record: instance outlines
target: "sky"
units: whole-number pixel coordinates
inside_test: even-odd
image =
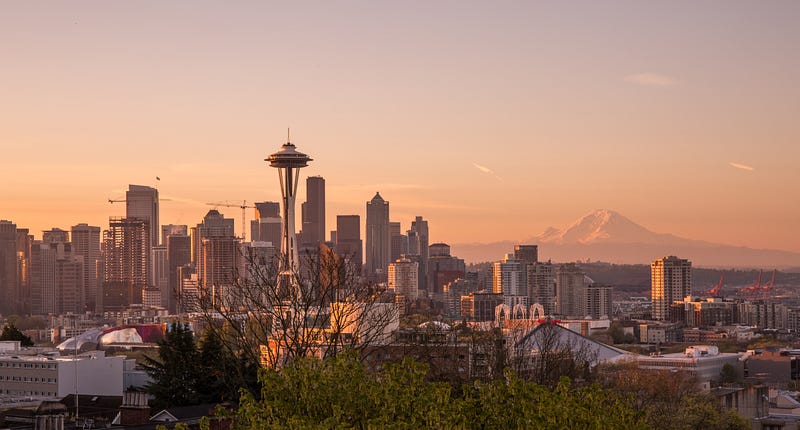
[[[800,54],[800,1],[679,1],[661,2],[619,1],[439,1],[354,1],[284,2],[138,1],[2,2],[0,12],[0,214],[40,238],[42,230],[85,222],[107,228],[109,216],[124,216],[124,203],[109,204],[107,199],[123,199],[128,184],[158,186],[161,196],[161,224],[198,224],[213,202],[278,201],[278,174],[263,161],[285,142],[288,127],[294,144],[314,159],[301,175],[322,175],[327,183],[327,230],[334,230],[336,214],[365,214],[365,204],[378,191],[390,204],[390,217],[407,229],[417,214],[429,220],[431,242],[459,243],[525,240],[552,226],[564,227],[593,209],[610,208],[657,232],[734,245],[800,251]],[[217,207],[234,220],[240,230],[240,208]],[[301,180],[298,205],[306,196]]]

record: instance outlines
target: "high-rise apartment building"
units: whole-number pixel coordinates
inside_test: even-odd
[[[388,287],[393,288],[396,294],[403,297],[408,301],[415,301],[418,297],[418,263],[406,259],[400,259],[388,265]]]
[[[385,280],[391,253],[391,241],[389,227],[389,202],[385,200],[377,193],[366,205],[366,275],[372,277]]]
[[[159,199],[158,190],[149,186],[133,185],[129,185],[129,189],[126,193],[126,218],[137,218],[147,221],[148,225],[149,243],[151,247],[159,245],[159,236],[160,232],[159,221]]]
[[[613,316],[612,294],[613,288],[609,286],[588,286],[586,289],[586,314],[594,319],[599,319],[603,317],[611,319]]]
[[[334,247],[335,252],[340,255],[351,261],[354,266],[354,271],[360,275],[363,262],[363,243],[361,239],[360,220],[360,215],[337,215],[337,222],[336,239]]]
[[[502,294],[505,296],[527,296],[526,267],[525,262],[515,258],[513,254],[506,254],[504,261],[493,263],[493,293],[498,294]]]
[[[19,304],[18,289],[18,265],[17,242],[17,231],[16,224],[3,219],[0,223],[0,298],[0,313],[5,315],[15,313]]]
[[[54,229],[44,231],[42,241],[45,243],[65,243],[70,242],[69,237],[69,232],[66,231],[59,228],[52,228]]]
[[[533,304],[537,303],[541,304],[544,309],[545,315],[554,315],[556,312],[556,284],[555,271],[551,262],[537,262],[532,264],[527,264],[527,287],[529,303]]]
[[[133,304],[141,304],[143,291],[149,284],[151,267],[150,240],[152,236],[148,221],[140,218],[110,218],[109,223],[109,229],[104,231],[103,240],[104,262],[104,276],[102,306],[103,311],[115,311],[124,309]]]
[[[686,259],[681,259],[675,256],[669,256],[654,260],[651,264],[651,286],[652,318],[656,320],[665,320],[669,318],[669,306],[675,301],[681,301],[687,296],[691,295],[692,281],[692,277],[691,262]]]
[[[419,255],[419,260],[420,264],[419,271],[419,285],[428,289],[428,282],[427,275],[428,271],[429,249],[429,235],[428,222],[420,216],[416,216],[415,220],[411,224],[411,228],[408,232],[409,244],[409,254],[415,255]]]
[[[306,247],[315,247],[320,243],[325,241],[325,180],[320,176],[307,177],[306,184],[306,192],[307,196],[306,201],[301,206],[302,230],[302,245]]]
[[[100,241],[101,235],[101,230],[99,226],[91,226],[83,223],[71,227],[72,245],[72,253],[76,256],[80,256],[83,260],[84,289],[85,311],[96,311],[97,299],[99,292],[98,285],[103,276],[100,269],[101,257]]]
[[[282,228],[280,212],[280,204],[277,202],[257,202],[255,205],[255,220],[251,221],[251,240],[254,242],[269,242],[274,247],[280,251]]]
[[[585,274],[577,264],[573,263],[568,263],[560,266],[556,271],[556,293],[557,313],[565,317],[582,318],[586,317],[586,295]]]
[[[538,245],[515,245],[514,254],[516,259],[521,260],[529,264],[533,264],[538,262]]]

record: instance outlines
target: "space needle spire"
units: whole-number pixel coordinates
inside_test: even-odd
[[[279,269],[280,277],[279,283],[290,281],[297,272],[299,259],[295,231],[295,202],[300,168],[306,167],[311,158],[307,155],[297,151],[295,145],[290,142],[287,130],[287,141],[278,152],[270,155],[265,161],[269,162],[270,166],[278,169],[282,195],[282,213],[283,221],[280,261]]]

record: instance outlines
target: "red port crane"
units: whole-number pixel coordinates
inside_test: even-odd
[[[723,285],[723,279],[724,275],[721,275],[719,283],[715,286],[704,293],[705,295],[709,295],[711,297],[720,297],[721,290]]]

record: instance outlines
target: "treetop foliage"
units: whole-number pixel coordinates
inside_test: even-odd
[[[409,360],[386,366],[378,373],[369,373],[353,354],[343,354],[327,360],[307,359],[297,360],[280,371],[262,370],[259,378],[262,386],[260,399],[244,392],[236,418],[236,428],[378,428],[401,429],[434,428],[518,428],[525,427],[547,429],[579,428],[586,429],[648,429],[642,414],[634,409],[630,398],[593,386],[575,388],[566,377],[552,390],[537,384],[526,382],[508,373],[505,379],[488,383],[475,383],[457,391],[446,383],[426,381],[427,366]]]
[[[21,346],[26,347],[34,346],[34,343],[31,338],[23,333],[15,326],[13,322],[10,322],[5,326],[0,334],[0,341],[21,341]]]

